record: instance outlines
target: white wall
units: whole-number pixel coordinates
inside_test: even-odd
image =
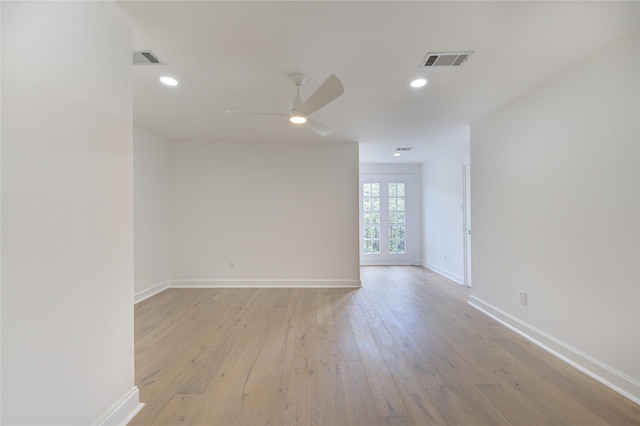
[[[169,142],[145,129],[134,125],[133,138],[134,186],[134,289],[136,302],[167,286],[169,278],[169,201],[168,197],[169,185],[169,159],[168,154]]]
[[[464,284],[464,246],[463,223],[463,198],[464,194],[463,163],[469,159],[469,143],[464,143],[423,163],[422,167],[423,215],[423,241],[424,265],[460,284]]]
[[[358,143],[205,142],[172,142],[170,146],[170,252],[172,285],[359,285],[358,246]]]
[[[123,419],[139,406],[133,371],[133,263],[131,45],[130,22],[113,2],[2,2],[2,91],[1,168],[2,378],[2,424],[85,425],[100,421],[114,422]]]
[[[639,39],[636,33],[610,45],[548,81],[519,99],[472,125],[471,131],[473,252],[473,303],[532,337],[568,359],[580,365],[640,401],[640,345],[639,146]],[[518,290],[528,292],[528,305],[519,304]]]

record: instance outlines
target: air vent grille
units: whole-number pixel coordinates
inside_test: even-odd
[[[139,51],[133,51],[133,65],[165,65],[151,50],[141,50]]]
[[[468,51],[464,52],[431,52],[427,53],[419,68],[432,67],[455,67],[463,65],[474,52],[472,51]]]
[[[412,147],[400,147],[396,148],[396,151],[408,151],[412,150]]]

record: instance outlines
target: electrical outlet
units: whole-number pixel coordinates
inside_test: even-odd
[[[524,291],[519,291],[519,298],[520,304],[525,305],[527,305],[527,293]]]
[[[446,253],[445,253],[443,257],[444,257],[444,261],[447,262],[448,257]]]
[[[229,269],[231,270],[235,270],[235,263],[234,261],[230,261],[229,264]]]

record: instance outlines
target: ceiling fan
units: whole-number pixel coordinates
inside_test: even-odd
[[[289,121],[295,124],[306,124],[307,128],[322,136],[330,135],[335,129],[310,117],[310,115],[334,100],[344,93],[344,89],[341,82],[333,73],[303,102],[300,94],[300,90],[306,79],[305,75],[301,73],[291,73],[288,78],[296,85],[296,95],[292,100],[289,107],[289,113],[253,112],[245,112],[230,110],[226,110],[225,113],[236,114],[265,115],[284,116],[289,116]]]

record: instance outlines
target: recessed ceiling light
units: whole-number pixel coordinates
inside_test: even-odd
[[[410,86],[414,88],[419,88],[424,86],[427,84],[427,80],[423,78],[413,80],[410,84]]]
[[[160,76],[160,81],[164,84],[170,86],[174,86],[178,85],[178,81],[175,79],[171,77],[166,76],[162,76],[161,78]]]
[[[395,157],[400,157],[401,155],[401,154],[397,152],[392,155]]]
[[[306,123],[307,119],[305,117],[301,116],[291,116],[289,120],[290,120],[290,122],[297,124],[301,124]]]

